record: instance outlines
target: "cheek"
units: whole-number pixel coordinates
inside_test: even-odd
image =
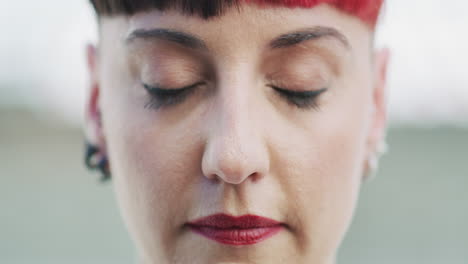
[[[191,128],[191,122],[170,123],[152,110],[144,108],[144,100],[135,99],[125,93],[109,92],[105,100],[105,130],[110,164],[115,191],[127,226],[136,239],[145,239],[144,246],[153,245],[155,249],[162,246],[154,246],[157,240],[168,241],[175,236],[171,233],[178,228],[167,228],[179,222],[174,217],[184,218],[180,212],[187,212],[182,206],[190,204],[182,202],[184,194],[188,193],[185,188],[189,188],[194,185],[192,181],[200,176],[199,167],[202,161],[197,160],[200,156],[195,138],[197,134],[189,134],[188,131],[198,131],[197,128]]]
[[[282,184],[288,188],[289,197],[298,208],[294,211],[301,215],[296,216],[300,223],[298,225],[307,231],[301,239],[304,245],[309,245],[319,251],[336,248],[340,242],[351,220],[359,191],[366,135],[367,117],[367,99],[362,92],[360,97],[342,94],[334,96],[334,101],[315,113],[313,119],[309,122],[294,136],[287,137],[291,139],[296,139],[296,144],[290,149],[295,149],[294,154],[289,156],[288,160],[283,160],[281,164],[288,164],[288,171],[284,172],[288,180]],[[290,141],[286,143],[291,145]]]

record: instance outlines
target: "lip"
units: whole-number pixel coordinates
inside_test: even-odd
[[[225,214],[217,214],[204,217],[188,223],[187,226],[194,232],[207,238],[223,244],[236,245],[249,245],[258,243],[271,237],[281,231],[285,227],[282,223],[271,219],[255,215],[245,215],[236,217]]]

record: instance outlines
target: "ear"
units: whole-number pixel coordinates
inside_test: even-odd
[[[386,139],[385,137],[387,122],[386,93],[387,71],[390,55],[390,51],[386,48],[375,52],[374,56],[373,71],[373,80],[374,78],[372,93],[372,99],[373,111],[370,130],[368,141],[368,155],[372,155],[377,149],[380,142]]]
[[[89,76],[89,86],[87,90],[87,94],[85,106],[85,130],[86,138],[89,143],[99,148],[100,155],[106,156],[106,151],[105,140],[102,125],[100,106],[100,91],[98,66],[99,64],[97,50],[95,46],[88,44],[86,48],[87,61],[87,65]]]

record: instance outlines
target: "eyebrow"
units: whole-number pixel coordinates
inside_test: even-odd
[[[341,33],[336,29],[328,27],[318,26],[317,27],[309,28],[281,35],[270,42],[270,48],[274,49],[291,47],[309,40],[315,40],[323,38],[332,38],[339,41],[345,48],[350,49],[350,45],[348,40],[345,35]]]
[[[330,37],[336,39],[345,47],[349,49],[350,45],[348,39],[336,29],[328,27],[318,26],[312,28],[308,28],[284,34],[272,40],[268,46],[273,49],[285,48],[297,45],[307,41],[321,39],[321,38]],[[169,29],[159,28],[154,29],[138,29],[129,34],[125,41],[128,45],[129,44],[137,39],[152,39],[170,41],[192,49],[208,50],[206,43],[201,39],[191,34],[184,32]]]
[[[207,46],[204,41],[197,37],[188,33],[173,30],[169,29],[157,28],[155,29],[138,29],[129,34],[125,41],[128,44],[132,42],[137,39],[150,39],[163,40],[173,42],[192,49],[198,49],[207,50]]]

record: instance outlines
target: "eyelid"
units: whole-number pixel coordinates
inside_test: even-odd
[[[195,88],[200,85],[204,84],[204,82],[198,82],[191,85],[176,89],[168,88],[163,88],[157,85],[153,86],[143,83],[142,84],[147,91],[150,95],[151,99],[145,106],[145,108],[151,108],[156,110],[178,104],[183,101],[196,90]]]
[[[167,88],[163,88],[159,86],[153,86],[143,83],[142,84],[151,96],[150,102],[145,105],[145,108],[149,107],[157,110],[157,109],[177,104],[181,102],[195,90],[194,87],[204,84],[204,82],[198,82],[191,85],[176,89]],[[328,88],[323,88],[318,90],[300,91],[286,89],[272,85],[267,85],[277,91],[280,96],[286,99],[288,103],[297,107],[303,110],[312,108],[317,110],[319,107],[317,100],[316,100],[318,96],[328,90]]]
[[[324,92],[328,91],[328,88],[323,88],[318,90],[306,91],[296,91],[282,88],[275,86],[270,85],[271,89],[272,88],[279,93],[277,94],[287,100],[287,103],[300,109],[301,110],[306,110],[310,109],[319,110],[320,106],[318,102],[318,97]]]
[[[270,87],[279,92],[289,96],[311,97],[313,97],[317,96],[322,93],[328,90],[327,88],[323,88],[318,90],[302,91],[298,91],[286,89],[276,86],[270,86]]]
[[[198,82],[193,84],[179,88],[169,88],[163,87],[159,85],[154,85],[154,86],[144,83],[142,83],[143,86],[148,92],[153,93],[164,96],[169,96],[178,94],[184,91],[188,90],[204,83],[205,82]]]

